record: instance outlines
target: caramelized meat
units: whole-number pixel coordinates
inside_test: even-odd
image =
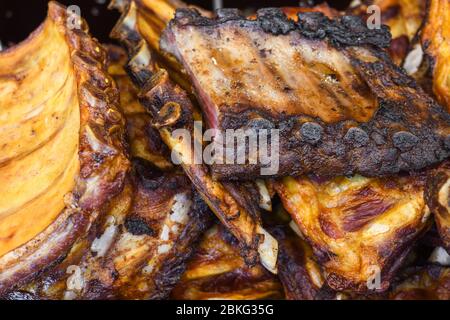
[[[0,295],[35,278],[40,271],[54,264],[69,251],[76,240],[85,237],[89,229],[102,214],[111,199],[121,191],[129,165],[124,149],[124,120],[118,109],[118,92],[112,79],[107,75],[105,65],[106,55],[100,45],[88,35],[86,23],[80,21],[79,28],[69,29],[67,22],[66,8],[54,2],[50,2],[47,19],[29,38],[20,44],[0,53],[0,129],[2,133],[0,139],[0,178],[2,182],[0,189]]]
[[[429,210],[427,210],[423,197],[424,177],[396,177],[381,179],[370,179],[359,176],[349,178],[320,179],[312,177],[286,178],[277,183],[276,188],[286,209],[295,221],[303,235],[312,246],[317,260],[324,269],[326,281],[331,288],[341,291],[345,290],[363,293],[373,291],[386,291],[394,274],[401,265],[412,245],[423,233],[428,225]],[[379,287],[370,288],[369,283],[379,275]]]
[[[247,265],[236,248],[238,244],[235,238],[225,230],[222,226],[217,225],[207,231],[200,243],[194,256],[187,265],[186,271],[177,285],[172,292],[171,298],[176,299],[198,300],[211,299],[233,299],[237,300],[270,299],[278,299],[283,298],[283,290],[277,278],[259,265],[251,267]]]
[[[312,172],[324,176],[358,173],[368,176],[377,176],[418,169],[443,160],[450,153],[445,143],[449,133],[450,116],[418,87],[414,81],[392,63],[382,49],[390,44],[390,36],[386,27],[370,31],[359,18],[346,16],[333,21],[318,13],[301,13],[296,24],[277,9],[265,9],[259,11],[257,20],[247,20],[234,10],[221,10],[215,19],[205,18],[193,9],[179,9],[164,33],[160,43],[162,50],[176,57],[183,65],[191,79],[209,127],[222,130],[251,128],[280,130],[280,165],[279,176]],[[216,164],[211,166],[214,175],[220,179],[254,178],[260,175],[261,165],[238,165]]]
[[[121,41],[132,55],[128,67],[129,74],[140,89],[140,100],[152,117],[154,126],[158,129],[162,139],[182,165],[183,169],[205,201],[220,220],[234,236],[238,239],[242,255],[249,265],[254,265],[259,261],[269,270],[276,273],[277,242],[261,225],[259,210],[253,205],[247,203],[249,197],[241,193],[239,187],[229,184],[223,184],[213,179],[207,167],[203,164],[196,164],[194,160],[195,149],[194,144],[202,145],[200,141],[190,141],[197,139],[198,135],[194,135],[194,121],[201,121],[201,116],[189,98],[188,94],[171,80],[167,71],[156,64],[154,53],[143,40],[139,26],[136,19],[138,13],[136,5],[132,2],[114,29],[112,35]],[[173,133],[178,129],[185,129],[194,139],[177,138]]]

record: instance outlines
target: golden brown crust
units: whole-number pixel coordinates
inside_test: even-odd
[[[272,275],[260,265],[256,265],[252,267],[248,266],[241,257],[239,252],[236,248],[237,244],[235,239],[220,225],[216,225],[205,233],[199,245],[195,254],[188,264],[186,270],[180,281],[174,289],[171,295],[171,299],[183,300],[227,299],[238,300],[271,299],[282,299],[284,295],[280,284],[276,277]]]
[[[66,197],[66,207],[55,221],[34,239],[0,258],[0,294],[32,280],[45,268],[51,266],[60,258],[66,255],[78,237],[84,237],[89,227],[103,211],[109,200],[122,189],[125,176],[129,166],[124,146],[124,120],[117,108],[118,102],[118,92],[111,78],[107,75],[105,67],[105,53],[99,44],[89,36],[86,25],[82,23],[81,29],[70,30],[66,25],[67,16],[65,7],[51,1],[46,24],[53,24],[57,31],[65,37],[76,79],[75,93],[79,101],[80,121],[79,150],[80,171],[75,187],[70,196]],[[12,55],[32,41],[31,39],[40,37],[43,27],[39,27],[25,42],[2,53]]]
[[[450,58],[450,41],[448,40],[450,36],[450,3],[445,0],[431,0],[428,5],[426,18],[420,34],[421,45],[425,54],[425,59],[424,64],[426,64],[432,77],[432,89],[435,96],[440,103],[448,108],[447,109],[450,113],[450,65],[448,61]]]
[[[400,177],[381,179],[370,179],[356,176],[351,178],[342,177],[329,180],[303,177],[299,178],[284,178],[275,186],[285,207],[297,224],[301,232],[313,248],[315,256],[324,269],[326,280],[329,286],[335,290],[365,293],[372,291],[386,291],[392,278],[416,240],[425,231],[428,224],[429,212],[426,208],[423,197],[423,177]],[[378,272],[380,283],[379,287],[369,288],[368,282],[375,279]]]
[[[128,50],[131,55],[128,71],[131,77],[140,88],[140,101],[151,115],[154,121],[154,125],[158,129],[163,140],[182,162],[183,169],[205,201],[224,224],[239,241],[240,248],[243,256],[250,265],[257,263],[259,258],[269,270],[276,272],[276,254],[277,246],[276,242],[262,227],[257,213],[248,212],[248,207],[232,195],[234,188],[227,186],[213,179],[205,165],[192,163],[193,149],[193,141],[180,141],[172,137],[172,132],[179,128],[187,129],[193,138],[194,121],[201,121],[200,113],[194,106],[187,93],[170,79],[167,71],[156,64],[154,53],[142,39],[145,34],[141,35],[142,30],[137,22],[137,18],[141,13],[135,3],[131,2],[112,32],[112,36],[118,39]],[[151,29],[152,33],[159,31]],[[170,110],[174,112],[163,113]],[[265,250],[261,249],[264,244]]]

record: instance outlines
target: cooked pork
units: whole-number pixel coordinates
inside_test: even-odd
[[[342,177],[331,179],[323,179],[311,177],[284,178],[275,186],[286,209],[291,215],[305,239],[312,245],[316,259],[324,269],[326,281],[331,288],[341,291],[346,290],[364,293],[386,291],[389,287],[391,280],[411,249],[414,243],[427,229],[430,214],[423,197],[425,177],[419,176],[412,176],[372,179],[359,176],[354,176],[350,178]],[[373,282],[374,286],[369,285]]]
[[[43,270],[51,266],[67,254],[76,240],[85,237],[89,229],[103,214],[109,204],[109,200],[121,191],[129,165],[124,149],[124,119],[118,109],[118,93],[113,81],[105,71],[105,53],[97,42],[89,36],[85,23],[80,20],[77,28],[69,29],[68,19],[80,19],[66,16],[66,8],[50,1],[47,19],[29,38],[20,44],[0,53],[0,143],[2,151],[0,155],[0,267],[0,295],[35,278]]]
[[[288,19],[279,9],[261,9],[256,20],[245,19],[235,10],[219,10],[215,19],[206,18],[193,9],[178,9],[175,17],[166,29],[161,40],[161,49],[176,57],[190,77],[210,128],[216,128],[223,132],[227,129],[280,129],[280,169],[277,176],[294,175],[311,172],[324,176],[358,173],[368,176],[377,176],[419,169],[443,160],[449,156],[448,144],[450,116],[417,86],[414,81],[392,63],[382,49],[389,45],[390,37],[386,26],[370,31],[359,18],[346,16],[333,21],[318,13],[300,13],[298,23]],[[261,165],[247,164],[214,164],[211,169],[215,177],[222,179],[254,178],[261,175]]]
[[[277,242],[261,225],[259,208],[247,203],[252,195],[238,186],[228,183],[221,183],[213,179],[206,165],[202,164],[197,164],[193,161],[195,152],[194,142],[187,139],[178,139],[173,134],[176,129],[185,129],[195,141],[196,137],[195,132],[194,121],[201,122],[201,115],[190,99],[187,93],[170,79],[167,70],[160,67],[155,60],[155,54],[143,39],[137,18],[139,15],[136,5],[132,2],[113,31],[112,36],[117,38],[125,45],[132,56],[128,65],[128,70],[136,85],[141,89],[140,100],[152,117],[154,126],[158,129],[162,139],[182,165],[185,172],[210,208],[227,228],[238,240],[242,256],[251,267],[259,261],[269,270],[276,273]],[[196,141],[201,146],[202,142]]]

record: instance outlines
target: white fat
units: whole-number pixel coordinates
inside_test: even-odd
[[[170,248],[171,250],[171,245],[167,244],[163,244],[158,247],[158,252],[159,254],[163,254],[169,252]]]
[[[176,225],[174,225],[171,227],[171,231],[176,234],[177,232],[178,234],[179,229],[180,228]]]
[[[442,187],[439,192],[438,197],[439,203],[446,208],[448,208],[449,204],[450,190],[450,179],[448,179],[444,185]]]
[[[192,202],[185,193],[179,193],[181,194],[176,194],[174,197],[174,202],[172,208],[172,212],[170,216],[170,219],[174,222],[176,222],[182,224],[186,223],[188,219],[188,213],[192,204]]]
[[[63,300],[75,300],[77,298],[77,294],[74,292],[69,290],[64,292]]]
[[[66,272],[67,274],[71,274],[66,281],[66,284],[67,290],[72,291],[78,291],[78,292],[82,290],[84,286],[84,280],[81,268],[80,267],[75,265],[72,265],[67,268]]]
[[[440,247],[436,247],[430,256],[428,260],[430,262],[439,264],[443,266],[450,266],[450,256],[444,248]]]
[[[259,207],[267,211],[272,211],[272,207],[271,198],[268,189],[264,180],[258,179],[255,181],[260,195]]]
[[[169,239],[170,229],[167,225],[163,225],[162,230],[160,235],[160,239],[163,241],[168,241]]]
[[[299,228],[297,224],[294,220],[290,220],[292,221],[289,223],[290,228],[301,238],[304,240],[305,238],[303,234]]]
[[[390,229],[390,227],[388,225],[380,223],[374,223],[368,228],[366,232],[368,235],[372,235],[372,236],[385,233],[389,231]]]
[[[425,223],[427,221],[431,214],[431,212],[428,206],[425,206],[424,213],[423,217],[422,215],[421,223]]]
[[[423,52],[422,48],[420,44],[415,44],[414,49],[410,51],[406,57],[404,62],[403,67],[408,74],[408,75],[412,75],[417,72],[422,62],[423,58]]]
[[[360,6],[362,4],[361,0],[354,0],[350,3],[349,8],[354,8]]]
[[[152,273],[154,268],[154,266],[152,265],[148,265],[142,269],[142,271],[144,275],[148,275]]]
[[[262,265],[272,273],[277,274],[277,265],[278,245],[278,241],[274,238],[266,231],[260,226],[258,224],[256,232],[259,234],[264,236],[264,241],[259,244],[258,251]]]
[[[97,253],[98,258],[99,257],[103,257],[106,253],[110,247],[116,235],[117,231],[117,227],[113,225],[107,227],[104,232],[101,236],[100,238],[96,238],[92,243],[91,247],[91,251]]]

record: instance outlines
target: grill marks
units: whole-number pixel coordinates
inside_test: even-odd
[[[232,22],[219,28],[211,27],[194,28],[190,26],[169,36],[175,38],[179,58],[183,61],[185,67],[195,79],[197,90],[201,96],[210,96],[212,105],[218,111],[237,105],[261,109],[276,116],[282,113],[293,114],[304,114],[320,118],[327,123],[353,119],[364,122],[369,121],[377,107],[377,101],[366,88],[362,96],[357,89],[365,86],[364,82],[356,75],[348,59],[335,49],[324,43],[305,39],[295,33],[275,37],[253,28],[237,28]]]

